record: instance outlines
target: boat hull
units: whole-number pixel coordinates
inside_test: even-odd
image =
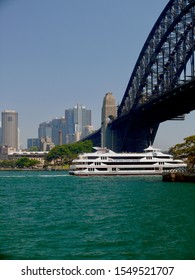
[[[70,175],[87,177],[90,176],[135,176],[150,175],[162,175],[162,171],[156,171],[146,172],[142,171],[136,172],[104,172],[86,172],[74,171],[70,171],[69,173]]]

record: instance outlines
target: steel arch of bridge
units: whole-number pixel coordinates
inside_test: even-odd
[[[140,104],[144,104],[178,86],[181,82],[181,80],[185,82],[189,77],[194,78],[194,60],[195,38],[195,0],[170,0],[156,22],[147,39],[139,56],[131,76],[121,103],[118,108],[118,117],[128,114],[131,110],[136,108]],[[190,64],[190,74],[186,69],[188,61]]]

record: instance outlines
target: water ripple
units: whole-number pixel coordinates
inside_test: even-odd
[[[0,172],[0,218],[1,224],[0,247],[0,259],[195,259],[195,189],[193,184],[167,183],[162,182],[160,177],[111,177],[103,177],[81,178],[69,176],[66,172]]]

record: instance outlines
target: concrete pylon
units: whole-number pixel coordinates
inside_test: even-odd
[[[107,93],[106,93],[105,97],[104,97],[102,109],[101,124],[101,146],[104,147],[111,148],[112,150],[112,133],[108,128],[108,124],[114,120],[116,118],[117,114],[115,99],[111,92]]]

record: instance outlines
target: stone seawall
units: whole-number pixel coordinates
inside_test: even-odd
[[[165,182],[195,182],[195,174],[193,173],[194,174],[188,173],[181,173],[171,172],[169,173],[163,173],[162,176],[162,180]]]

